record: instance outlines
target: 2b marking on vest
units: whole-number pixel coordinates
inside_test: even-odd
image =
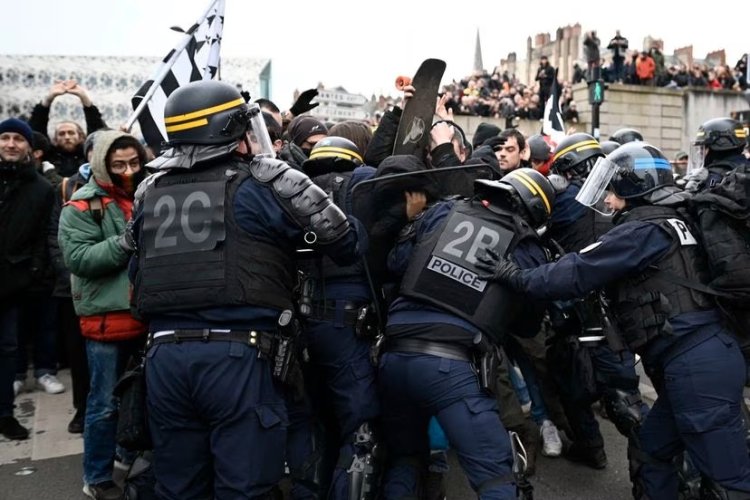
[[[440,258],[433,255],[428,264],[427,269],[447,277],[482,293],[486,287],[487,282],[478,278],[477,274],[449,261]]]
[[[681,246],[693,245],[697,245],[697,241],[690,231],[687,225],[681,219],[667,219],[667,221],[675,230],[677,234],[680,241]]]

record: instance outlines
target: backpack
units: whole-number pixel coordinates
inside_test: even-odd
[[[60,185],[62,205],[68,202],[77,189],[82,186],[77,181],[71,182],[72,177],[64,177]],[[105,206],[101,197],[94,197],[89,200],[89,208],[95,221],[101,226],[104,215]]]
[[[720,308],[737,333],[744,334],[750,333],[750,256],[750,162],[743,165],[727,164],[732,168],[724,177],[720,183],[694,195],[690,202],[690,212],[703,244],[707,257],[710,274],[709,287],[716,292],[715,297]]]

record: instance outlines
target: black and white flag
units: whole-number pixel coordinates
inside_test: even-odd
[[[560,102],[561,91],[556,68],[550,97],[545,104],[543,120],[542,133],[549,136],[557,145],[565,136],[565,131]]]
[[[151,77],[140,87],[131,100],[134,112],[125,128],[130,128],[137,117],[144,138],[154,153],[158,155],[167,139],[164,121],[164,107],[168,96],[180,86],[193,81],[217,78],[220,58],[219,54],[223,28],[225,0],[213,0],[202,17],[186,31],[180,43],[164,58]]]

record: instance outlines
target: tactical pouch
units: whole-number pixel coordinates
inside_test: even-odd
[[[132,451],[145,451],[153,448],[149,430],[146,409],[146,386],[144,360],[122,376],[114,388],[113,395],[119,399],[119,411],[116,432],[116,442],[125,449]]]
[[[379,334],[379,323],[375,308],[371,305],[361,307],[358,311],[355,327],[355,334],[358,338],[365,339],[375,339]]]

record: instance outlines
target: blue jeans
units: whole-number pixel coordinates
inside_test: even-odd
[[[14,402],[13,383],[15,376],[15,364],[17,352],[17,347],[19,307],[16,305],[1,304],[0,307],[0,417],[9,416],[13,415]]]
[[[536,376],[536,372],[533,365],[525,353],[519,352],[515,359],[520,370],[525,384],[526,391],[531,402],[531,409],[530,414],[535,423],[539,425],[545,420],[549,420],[549,418],[539,382]],[[515,370],[511,370],[511,379],[513,379]]]
[[[34,377],[38,378],[46,374],[56,375],[57,371],[58,306],[58,301],[51,296],[38,295],[23,302],[21,316],[21,328],[19,332],[19,346],[16,363],[16,380],[25,380],[27,376],[28,363],[27,348],[27,340],[31,339],[33,353]]]
[[[530,395],[525,380],[521,374],[513,365],[510,365],[508,371],[510,380],[519,402],[522,406],[531,403]]]
[[[417,483],[420,472],[419,461],[425,463],[429,456],[428,422],[432,415],[436,417],[468,478],[471,486],[482,499],[516,499],[516,490],[511,473],[513,458],[509,437],[500,420],[496,401],[479,387],[477,376],[468,362],[419,354],[388,352],[381,357],[379,372],[384,434],[391,464],[386,474],[383,497],[391,499],[417,496]]]
[[[90,389],[88,394],[85,418],[84,439],[83,479],[86,484],[95,484],[112,479],[112,473],[116,450],[115,438],[117,421],[117,405],[112,393],[117,381],[124,371],[128,359],[144,343],[141,339],[117,342],[102,342],[86,339],[86,347],[90,376]]]

